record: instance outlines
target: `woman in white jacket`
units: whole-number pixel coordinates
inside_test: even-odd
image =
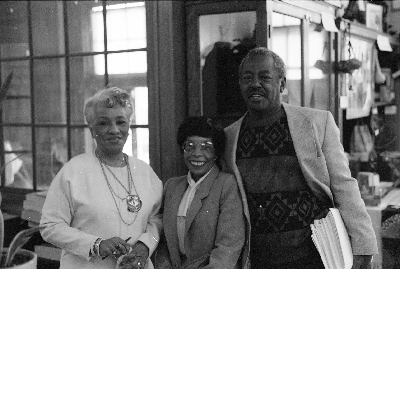
[[[116,88],[108,88],[100,91],[86,101],[84,111],[91,133],[97,144],[95,154],[81,154],[71,159],[59,172],[50,186],[42,212],[41,233],[44,239],[62,249],[60,268],[152,268],[150,256],[158,244],[161,225],[159,211],[162,195],[162,183],[150,166],[137,158],[128,156],[122,151],[129,133],[129,125],[133,112],[132,99],[127,91]]]

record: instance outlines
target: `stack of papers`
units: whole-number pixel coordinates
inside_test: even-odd
[[[27,194],[23,203],[23,209],[21,213],[21,218],[28,221],[30,226],[35,226],[39,225],[41,217],[41,213],[43,205],[46,199],[47,191],[41,191],[37,192],[33,192]]]
[[[315,220],[313,225],[311,223],[312,235],[312,239],[320,255],[326,269],[338,269],[351,268],[353,263],[353,258],[350,240],[345,226],[338,209],[330,207],[328,215],[324,218],[319,220]]]

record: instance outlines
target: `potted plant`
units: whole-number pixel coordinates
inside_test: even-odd
[[[29,240],[31,236],[39,230],[38,227],[26,229],[18,233],[11,242],[7,250],[4,247],[4,217],[0,208],[0,268],[11,268],[15,269],[36,268],[37,264],[37,255],[33,252],[22,248],[23,245]],[[13,74],[13,70],[7,77],[0,89],[0,109],[3,100],[7,97],[8,90],[11,84]],[[20,156],[17,156],[3,165],[0,169],[0,176],[8,164]],[[0,191],[0,206],[1,204],[1,193]]]
[[[2,212],[0,211],[0,268],[25,269],[37,268],[37,256],[34,252],[21,248],[31,238],[33,234],[39,231],[38,227],[29,228],[21,231],[13,238],[8,248],[4,248],[4,224]]]

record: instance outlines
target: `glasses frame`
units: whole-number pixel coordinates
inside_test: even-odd
[[[183,151],[189,155],[192,155],[198,147],[199,148],[200,148],[201,153],[205,156],[212,156],[215,151],[214,144],[210,140],[203,142],[187,141],[187,140],[183,143],[182,147]],[[187,143],[194,143],[195,145],[193,150],[191,151],[186,150],[185,148]],[[202,144],[203,145],[207,144],[211,144],[212,150],[210,151],[202,148]]]

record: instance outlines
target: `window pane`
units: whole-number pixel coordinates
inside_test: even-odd
[[[124,148],[124,152],[130,155],[133,155],[149,164],[150,163],[149,158],[149,133],[147,128],[136,128],[132,129]]]
[[[32,188],[32,166],[31,143],[31,128],[27,127],[11,127],[3,126],[5,158],[5,163],[10,162],[5,168],[5,186],[24,188]]]
[[[91,13],[92,39],[92,47],[93,51],[104,51],[104,25],[102,8],[101,4],[91,8]]]
[[[65,58],[59,59],[54,59],[34,60],[34,82],[35,100],[34,104],[36,123],[42,123],[46,122],[50,123],[65,123],[66,119],[66,106],[65,69]]]
[[[28,43],[28,34],[27,11],[27,1],[0,1],[0,12],[1,18],[0,29],[1,41],[3,45],[5,43],[18,45],[20,43]],[[15,56],[25,56],[25,52],[19,53],[18,50],[20,50],[16,48],[12,50]],[[8,56],[2,54],[2,58]]]
[[[10,61],[1,63],[1,73],[2,81],[4,81],[10,72],[13,71],[13,75],[7,98],[3,101],[2,106],[3,122],[10,123],[27,123],[31,122],[31,110],[30,87],[29,61]]]
[[[72,151],[72,157],[80,154],[93,152],[95,147],[95,142],[91,135],[89,128],[77,128],[75,129],[71,129]]]
[[[30,152],[32,148],[31,129],[30,127],[7,126],[3,126],[3,130],[4,140],[9,142],[11,148],[8,150],[17,151],[26,151]]]
[[[311,23],[310,25],[309,42],[309,63],[310,67],[309,72],[311,87],[311,97],[308,103],[310,107],[325,110],[329,110],[330,103],[329,100],[330,75],[331,69],[325,71],[315,67],[316,62],[319,60],[328,65],[330,47],[329,40],[329,36],[328,32],[324,30],[320,31],[319,25]]]
[[[14,58],[25,57],[29,56],[29,46],[27,42],[23,42],[19,43],[4,43],[0,44],[0,57],[3,58]]]
[[[144,2],[129,2],[107,1],[107,42],[108,50],[114,50],[137,49],[146,47],[146,19]]]
[[[60,54],[65,52],[64,39],[63,12],[63,6],[62,1],[31,1],[32,19],[33,51],[34,55]]]
[[[136,87],[130,92],[134,100],[134,105],[133,124],[142,125],[148,125],[148,87]]]
[[[93,56],[95,72],[96,75],[102,75],[102,77],[105,73],[105,56],[103,55],[95,55],[97,56]]]
[[[6,165],[4,170],[5,176],[5,186],[9,187],[18,188],[31,189],[33,188],[32,179],[32,154],[30,153],[23,154],[19,153],[5,153],[5,162],[12,161]],[[1,176],[0,178],[0,184],[2,183]]]
[[[67,136],[65,128],[36,128],[36,152],[37,174],[37,180],[38,190],[43,190],[47,188],[57,173],[68,159],[67,152]]]
[[[256,46],[255,37],[256,11],[229,13],[199,16],[199,31],[201,71],[202,75],[202,114],[208,116],[241,116],[247,109],[240,93],[238,69],[240,62],[249,51]]]
[[[70,60],[70,94],[71,122],[74,124],[81,124],[85,123],[83,112],[83,108],[85,100],[93,95],[99,88],[103,88],[105,85],[104,75],[94,75],[94,63],[96,57],[100,57],[103,61],[103,67],[104,65],[104,55],[99,56],[71,57]]]
[[[94,35],[96,38],[96,51],[104,51],[104,34],[102,13],[96,13],[101,17],[96,19],[95,23],[91,24],[87,22],[91,20],[93,7],[99,7],[99,3],[94,0],[92,1],[67,1],[68,24],[69,30],[69,51],[72,53],[94,51],[93,42]]]
[[[286,87],[282,95],[283,101],[294,105],[301,105],[301,40],[300,21],[299,19],[284,15],[274,12],[272,20],[273,29],[272,44],[272,50],[280,56],[286,64],[287,68],[287,78]]]
[[[147,73],[147,55],[146,51],[138,51],[136,52],[129,52],[113,54],[108,54],[108,70],[109,74],[116,74],[139,73]],[[96,73],[99,73],[96,69]]]

